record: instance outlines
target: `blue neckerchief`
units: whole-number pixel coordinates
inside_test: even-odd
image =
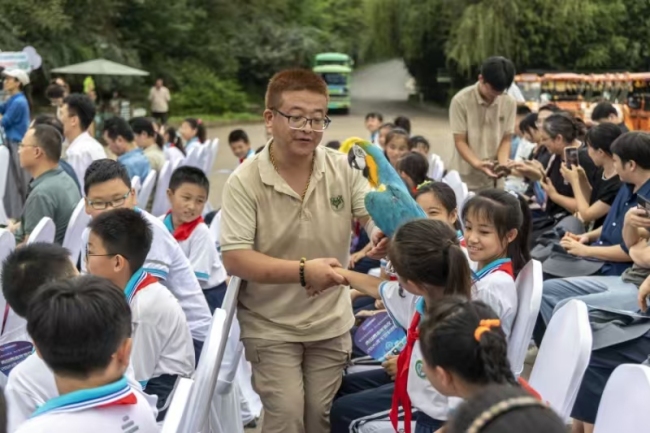
[[[69,412],[92,407],[101,406],[127,396],[132,390],[125,377],[123,377],[117,381],[100,387],[80,390],[76,391],[53,398],[37,409],[32,415],[32,418],[46,413],[57,412]]]
[[[129,280],[124,290],[125,297],[130,304],[134,296],[135,296],[136,290],[140,283],[146,278],[147,274],[142,267],[135,272]]]
[[[417,312],[418,312],[423,318],[426,313],[426,303],[424,297],[419,297],[419,298],[416,302],[416,303],[415,307]]]
[[[187,152],[189,152],[190,148],[194,146],[198,141],[198,139],[197,137],[193,137],[189,140],[188,140],[185,146],[186,153]]]
[[[168,231],[173,234],[174,232],[174,228],[172,220],[172,216],[170,212],[169,214],[167,214],[163,220],[163,222]]]
[[[464,240],[464,235],[462,231],[461,230],[457,230],[457,239],[460,241]]]
[[[505,263],[511,262],[511,258],[501,258],[503,259],[498,259],[490,263],[480,270],[476,272],[472,271],[472,278],[474,282],[479,281],[487,275],[491,273],[500,266]]]

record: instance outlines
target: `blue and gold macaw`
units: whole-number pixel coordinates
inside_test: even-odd
[[[379,147],[361,138],[350,138],[341,144],[341,149],[349,148],[348,155],[348,160],[351,167],[360,170],[375,190],[368,193],[365,198],[365,206],[376,226],[380,228],[387,237],[391,237],[400,225],[412,219],[426,218],[426,214],[412,197],[405,183],[389,162]]]

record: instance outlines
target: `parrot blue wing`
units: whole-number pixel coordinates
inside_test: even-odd
[[[367,194],[365,198],[365,206],[376,226],[380,228],[387,237],[391,237],[398,227],[406,222],[415,219],[422,218],[426,218],[426,214],[412,197],[405,187],[401,187],[399,183],[398,186],[390,185],[386,185],[385,191],[372,191]]]

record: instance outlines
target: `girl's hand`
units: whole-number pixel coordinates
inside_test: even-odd
[[[366,253],[362,250],[355,253],[350,256],[350,260],[348,266],[349,269],[353,269],[358,262],[366,256]]]
[[[588,256],[588,246],[581,243],[573,239],[564,237],[560,242],[560,245],[569,253],[575,256],[579,257],[583,257]]]
[[[554,197],[558,194],[556,189],[549,178],[548,177],[545,181],[541,182],[540,183],[541,186],[546,193],[547,193],[548,197],[552,199]]]
[[[371,236],[371,240],[373,247],[367,254],[367,257],[378,260],[387,256],[389,243],[389,239],[385,235],[379,228],[375,227],[372,231]]]
[[[382,364],[382,366],[391,379],[392,380],[394,381],[397,373],[397,362],[398,356],[394,355],[389,355],[385,358],[387,359]]]
[[[566,238],[571,239],[583,244],[588,244],[589,242],[589,238],[586,234],[578,235],[568,232],[567,231],[562,239]]]
[[[650,295],[650,277],[646,278],[639,288],[638,297],[638,301],[640,309],[645,313],[648,309],[647,300]]]
[[[356,318],[368,318],[373,316],[379,313],[381,311],[373,310],[362,310],[358,312],[355,315]]]
[[[643,228],[647,229],[650,228],[650,220],[645,209],[641,209],[637,207],[632,207],[634,208],[629,209],[625,216],[624,225],[628,225],[634,228]]]
[[[381,299],[377,299],[374,304],[375,307],[377,311],[381,310],[385,310],[385,306],[382,300]]]
[[[562,162],[560,169],[561,174],[566,181],[572,184],[580,180],[580,171],[581,167],[575,165],[570,168],[568,168],[566,164]],[[585,170],[582,170],[583,175]]]

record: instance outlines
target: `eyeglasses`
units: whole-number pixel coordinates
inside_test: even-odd
[[[309,122],[312,131],[324,131],[330,125],[331,121],[327,116],[321,119],[317,119],[309,118],[302,116],[288,115],[274,108],[273,110],[287,119],[289,128],[296,130],[303,130]]]
[[[90,254],[88,251],[88,249],[86,249],[85,255],[85,259],[87,263],[89,257],[111,257],[119,255],[117,253],[103,254]]]
[[[127,193],[120,197],[116,199],[109,201],[94,201],[86,200],[87,204],[91,207],[96,210],[104,210],[109,207],[113,208],[117,208],[123,206],[126,200],[131,193],[129,190]]]

